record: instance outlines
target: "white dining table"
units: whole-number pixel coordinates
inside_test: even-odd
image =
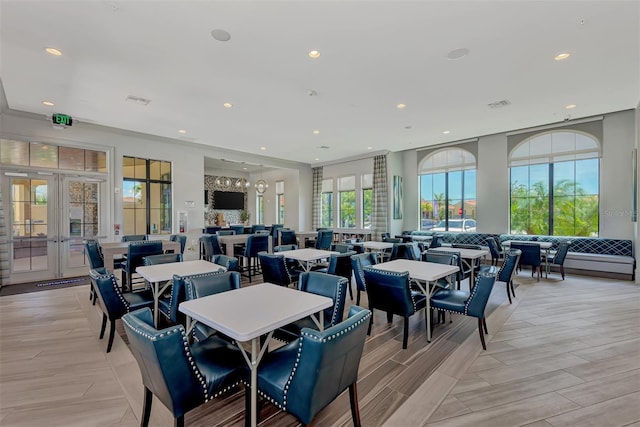
[[[127,254],[129,245],[132,242],[107,242],[105,243],[100,243],[100,247],[104,258],[104,267],[110,272],[112,272],[114,268],[114,255],[123,255]],[[180,242],[176,242],[168,240],[157,240],[162,242],[163,251],[172,250],[177,253],[180,253],[181,249]],[[156,241],[154,240],[148,240],[151,241]]]
[[[218,236],[218,240],[220,243],[225,245],[225,252],[227,256],[234,257],[234,244],[246,244],[248,239],[251,234],[236,234],[234,235],[222,235]],[[271,237],[268,240],[268,252],[271,253],[273,245]]]
[[[390,242],[370,241],[359,242],[353,245],[360,245],[366,250],[370,252],[374,252],[379,254],[381,260],[384,260],[385,255],[390,255],[390,252],[388,250],[393,248],[394,244]]]
[[[319,261],[330,258],[331,255],[335,254],[339,254],[339,252],[309,248],[300,249],[277,252],[277,255],[281,255],[288,259],[295,259],[306,272],[310,271],[313,266]]]
[[[458,266],[420,261],[401,259],[394,260],[372,265],[371,268],[387,271],[396,272],[408,272],[410,277],[427,297],[426,301],[427,337],[429,343],[431,340],[431,327],[430,298],[436,288],[435,283],[438,279],[445,278],[459,271]],[[454,286],[450,282],[449,287]],[[426,288],[422,283],[426,283]]]
[[[160,297],[171,284],[174,275],[182,276],[215,272],[220,270],[227,271],[226,267],[202,260],[189,261],[159,264],[146,266],[140,266],[136,268],[136,272],[151,284],[151,288],[154,300],[154,305],[153,316],[156,327],[158,323],[158,302]]]
[[[324,323],[323,310],[333,304],[332,299],[322,296],[268,283],[262,283],[183,302],[179,306],[179,310],[187,316],[187,327],[189,331],[195,320],[223,333],[236,341],[251,371],[251,426],[257,426],[257,369],[272,336],[274,330],[300,319],[311,316],[321,331]],[[241,343],[250,343],[252,352],[248,355]],[[260,337],[267,333],[267,338],[261,348]],[[318,317],[313,315],[319,313]]]
[[[491,253],[487,250],[481,249],[472,249],[462,248],[446,247],[443,246],[435,248],[433,250],[446,252],[459,253],[461,258],[463,262],[470,270],[469,287],[471,291],[475,283],[475,268],[481,258],[488,256]]]

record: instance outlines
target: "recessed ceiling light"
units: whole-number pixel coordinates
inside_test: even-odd
[[[229,41],[231,37],[230,35],[227,31],[220,29],[215,29],[211,31],[211,35],[215,40],[223,42]]]
[[[397,109],[402,109],[406,108],[406,104],[400,103],[396,105]]]
[[[46,106],[54,106],[55,104],[53,102],[49,101],[43,101],[42,104]]]
[[[62,52],[56,48],[48,47],[44,49],[46,52],[54,56],[61,56],[62,54]]]
[[[319,158],[315,158],[315,161],[319,161],[320,159]]]
[[[447,55],[447,59],[452,60],[457,60],[462,58],[468,56],[469,52],[469,48],[460,48],[450,51]]]
[[[311,50],[308,54],[309,57],[313,59],[316,59],[320,57],[320,52],[316,50]]]
[[[558,61],[562,61],[565,60],[571,56],[572,55],[568,52],[564,52],[559,54],[554,57],[554,60]]]
[[[222,105],[226,108],[232,108],[233,106],[234,105],[228,102],[226,102]]]
[[[263,150],[263,151],[267,149],[265,146],[263,146],[259,148],[261,149],[259,150]]]
[[[247,170],[247,167],[243,167],[243,170]]]
[[[318,130],[314,130],[311,132],[316,135],[320,133],[320,131]]]
[[[372,146],[368,146],[367,148],[368,150],[372,150],[374,148]]]
[[[570,104],[566,106],[565,105],[565,109],[573,109],[577,107],[577,105],[575,104]]]
[[[443,130],[443,134],[448,134],[451,132],[449,130],[445,130],[444,132]]]
[[[182,134],[186,134],[187,132],[186,130],[182,129],[181,129],[177,131],[179,132],[178,133]]]

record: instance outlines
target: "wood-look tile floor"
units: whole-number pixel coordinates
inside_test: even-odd
[[[556,275],[536,283],[524,273],[517,277],[517,297],[511,306],[505,298],[504,284],[496,283],[490,303],[488,350],[482,352],[474,319],[455,316],[452,323],[436,327],[432,344],[426,344],[424,317],[421,313],[412,317],[408,350],[401,350],[402,320],[397,318],[388,326],[384,313],[376,313],[373,334],[368,337],[360,368],[358,389],[362,423],[366,426],[522,426],[613,426],[640,425],[640,287],[631,282],[572,276],[561,282]],[[112,352],[106,355],[106,340],[98,340],[101,316],[98,309],[89,303],[87,286],[0,297],[0,426],[139,426],[143,394],[139,370],[125,342],[117,335]],[[186,415],[186,426],[240,426],[244,424],[244,392],[242,388],[223,399],[212,401]],[[313,420],[316,426],[351,426],[348,396],[343,394]],[[265,403],[259,412],[262,426],[297,426],[295,418]],[[155,399],[150,426],[172,426],[171,413]]]

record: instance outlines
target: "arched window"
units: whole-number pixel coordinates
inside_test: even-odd
[[[570,236],[597,236],[599,217],[599,167],[600,145],[594,137],[586,133],[575,131],[551,131],[535,135],[523,141],[514,148],[509,157],[510,175],[510,233]]]
[[[420,228],[426,230],[476,232],[476,160],[473,154],[466,150],[458,148],[447,148],[433,153],[423,159],[418,168],[420,183]]]

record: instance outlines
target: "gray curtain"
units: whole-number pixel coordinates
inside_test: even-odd
[[[6,227],[5,214],[4,216],[1,188],[0,191],[0,289],[3,285],[4,279],[9,276],[9,240],[8,231]]]
[[[372,229],[373,234],[372,239],[377,241],[381,240],[381,233],[388,231],[388,206],[387,169],[386,155],[379,155],[374,157],[373,180],[372,213]]]
[[[321,227],[321,203],[322,191],[323,171],[323,167],[315,167],[311,169],[313,174],[312,189],[312,226],[314,230]]]

